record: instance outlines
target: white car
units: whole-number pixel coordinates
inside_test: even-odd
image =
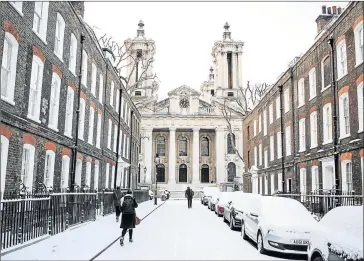
[[[218,187],[204,187],[202,192],[201,195],[201,204],[205,205],[209,204],[208,203],[209,198],[213,197],[211,196],[217,193],[220,193],[220,191]]]
[[[249,205],[243,215],[243,222],[241,230],[241,234],[244,239],[250,238],[257,243],[257,248],[259,252],[263,254],[266,250],[284,253],[295,254],[307,254],[307,249],[311,230],[317,225],[317,222],[306,208],[299,202],[293,199],[281,197],[263,196],[249,199]]]
[[[209,200],[208,203],[208,207],[211,211],[215,211],[215,207],[217,202],[218,202],[220,196],[220,192],[218,193],[217,193],[213,195],[212,196]]]
[[[235,192],[221,192],[220,195],[219,199],[216,204],[215,207],[215,212],[219,217],[222,216],[223,216],[225,207],[227,207],[228,206],[230,201],[233,199],[234,193]]]
[[[321,220],[318,224],[316,229],[310,234],[310,241],[308,249],[308,261],[342,261],[347,260],[360,261],[364,261],[363,252],[363,206],[343,206],[341,207],[337,207],[329,211]]]
[[[261,197],[261,195],[259,194],[245,193],[238,191],[237,192],[233,192],[235,193],[233,198],[231,202],[228,206],[228,207],[224,209],[224,221],[229,222],[229,226],[231,230],[233,230],[241,227],[243,214],[248,207],[249,205],[249,201],[254,197]]]

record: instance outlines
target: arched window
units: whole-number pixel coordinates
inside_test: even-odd
[[[233,133],[229,133],[227,137],[227,153],[230,154],[235,154],[234,145],[232,144],[235,144],[235,135]]]
[[[157,181],[160,182],[165,182],[165,166],[162,164],[158,164],[157,167]]]
[[[159,155],[160,156],[165,156],[165,138],[163,136],[159,136],[157,139],[157,152]]]
[[[209,156],[209,142],[208,138],[204,137],[201,140],[201,156]]]
[[[187,138],[185,137],[181,137],[179,141],[179,156],[187,156]]]
[[[201,183],[209,183],[209,166],[207,164],[203,164],[201,168]]]
[[[179,182],[183,183],[187,183],[187,166],[185,164],[181,164],[179,168]]]
[[[228,165],[228,170],[227,168],[228,176],[228,182],[234,182],[234,178],[236,177],[236,167],[235,163],[231,162]]]

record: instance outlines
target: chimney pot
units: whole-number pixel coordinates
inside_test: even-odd
[[[331,14],[331,7],[328,7],[327,10],[327,14]]]
[[[322,8],[322,14],[326,14],[326,5],[323,5]]]
[[[336,14],[337,12],[337,7],[335,6],[333,6],[332,9],[333,14]]]
[[[337,9],[338,14],[341,14],[342,10],[341,6],[340,8],[339,6]]]

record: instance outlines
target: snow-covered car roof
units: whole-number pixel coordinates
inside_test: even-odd
[[[219,200],[219,204],[226,204],[231,200],[234,198],[234,192],[221,192],[220,195]]]
[[[204,195],[208,196],[218,193],[220,193],[220,191],[218,187],[204,187],[203,190]]]
[[[255,197],[263,197],[259,194],[247,193],[237,193],[239,194],[235,194],[233,199],[232,202],[234,206],[234,208],[240,211],[245,211],[246,207],[247,209],[251,203],[251,199]]]

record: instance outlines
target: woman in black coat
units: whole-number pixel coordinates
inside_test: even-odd
[[[129,231],[129,242],[133,242],[132,236],[136,223],[136,214],[135,210],[138,206],[138,205],[135,199],[132,194],[132,190],[128,190],[126,195],[121,199],[121,208],[122,216],[120,228],[122,228],[122,235],[120,241],[120,243],[123,247],[124,237],[126,233],[128,229]]]

